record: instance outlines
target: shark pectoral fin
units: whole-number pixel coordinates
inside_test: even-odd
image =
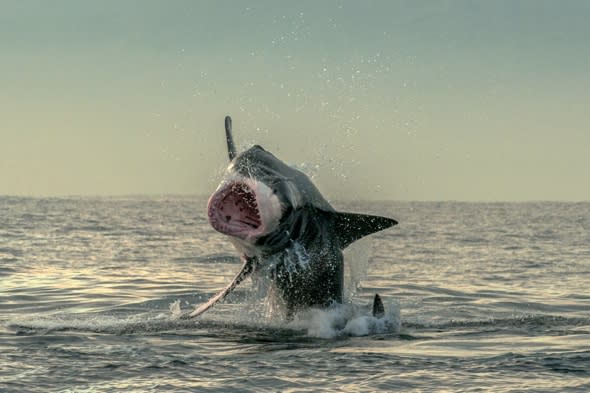
[[[197,308],[189,314],[188,313],[188,318],[192,318],[197,317],[203,313],[211,308],[220,301],[224,299],[228,295],[253,271],[255,259],[251,258],[244,257],[244,262],[239,272],[227,286],[208,301]]]
[[[385,217],[353,213],[334,212],[328,214],[331,214],[333,219],[336,232],[340,243],[340,248],[343,249],[355,241],[363,237],[368,235],[396,225],[398,222],[393,219]]]

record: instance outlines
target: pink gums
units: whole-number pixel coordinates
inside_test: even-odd
[[[258,207],[255,193],[247,184],[240,182],[232,182],[216,192],[210,198],[208,204],[208,215],[209,221],[215,230],[227,235],[234,236],[244,239],[263,232],[263,225]]]

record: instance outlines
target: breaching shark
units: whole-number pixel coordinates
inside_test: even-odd
[[[223,180],[209,199],[207,209],[209,222],[215,230],[228,236],[239,254],[242,262],[241,269],[229,284],[207,302],[190,313],[185,317],[197,317],[225,298],[248,276],[254,273],[262,275],[269,281],[279,299],[286,308],[286,314],[289,319],[298,311],[311,307],[323,307],[343,302],[344,272],[342,250],[360,238],[396,225],[398,221],[385,217],[336,211],[324,198],[308,177],[302,172],[289,166],[257,144],[238,155],[232,136],[231,118],[227,116],[225,120],[226,138],[230,163]],[[380,298],[376,294],[373,305],[373,316],[383,316],[384,308]]]

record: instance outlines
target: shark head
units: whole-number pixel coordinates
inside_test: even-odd
[[[305,206],[317,208],[328,211],[334,210],[304,173],[287,165],[257,144],[256,145],[233,158],[227,169],[224,179],[209,199],[207,208],[209,222],[215,230],[231,237],[235,245],[240,245],[242,249],[248,250],[260,244],[260,240],[278,231],[285,232],[284,225],[292,213]],[[248,255],[256,252],[247,252]]]
[[[240,154],[228,168],[226,176],[209,199],[207,208],[209,221],[213,228],[221,233],[241,240],[254,243],[259,237],[266,235],[276,229],[286,208],[286,203],[282,201],[273,187],[273,183],[267,184],[260,178],[253,176],[248,172],[236,170],[238,168],[246,168],[242,162]],[[260,169],[256,165],[252,169]]]

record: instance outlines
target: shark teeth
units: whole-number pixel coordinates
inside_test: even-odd
[[[245,182],[234,181],[225,185],[210,197],[208,208],[208,215],[211,225],[218,231],[225,234],[242,238],[246,238],[254,232],[260,229],[263,225],[259,209],[255,191]]]

